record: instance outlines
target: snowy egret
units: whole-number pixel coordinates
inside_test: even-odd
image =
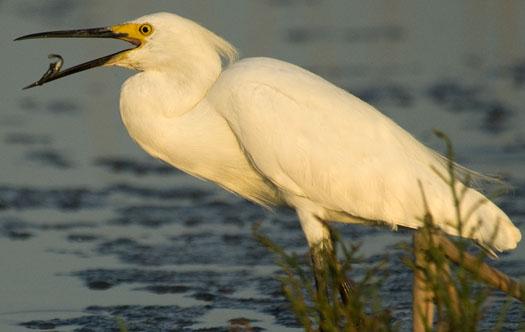
[[[360,223],[383,223],[394,229],[398,226],[418,228],[425,210],[421,188],[427,198],[427,207],[439,227],[448,234],[457,235],[455,210],[448,185],[436,175],[436,170],[446,175],[447,160],[420,142],[372,106],[314,74],[290,63],[268,58],[249,58],[238,61],[236,49],[220,37],[191,20],[169,13],[156,13],[122,24],[103,28],[35,33],[17,39],[68,37],[116,38],[130,42],[134,47],[46,76],[32,85],[38,85],[97,66],[120,66],[139,71],[122,85],[120,100],[121,117],[131,137],[148,153],[196,177],[210,181],[249,200],[265,206],[287,205],[295,209],[310,247],[330,242],[327,222]],[[497,251],[514,249],[521,238],[521,234],[504,212],[475,189],[465,188],[464,208],[467,212],[484,200],[463,226],[467,235],[480,244]],[[466,169],[457,166],[459,171],[469,173]]]

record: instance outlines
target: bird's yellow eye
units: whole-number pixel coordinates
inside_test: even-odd
[[[150,35],[153,31],[153,27],[149,24],[143,24],[139,27],[139,31],[142,35],[146,36]]]

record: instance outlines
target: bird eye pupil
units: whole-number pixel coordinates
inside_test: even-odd
[[[149,26],[148,25],[144,25],[142,26],[141,26],[140,30],[143,34],[147,34],[150,33],[151,30]]]

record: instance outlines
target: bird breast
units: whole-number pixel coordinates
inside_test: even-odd
[[[150,82],[151,78],[144,77],[144,73],[140,73],[127,80],[122,88],[120,102],[121,117],[131,137],[149,154],[166,162],[196,177],[213,182],[228,190],[238,194],[250,200],[263,205],[272,205],[279,204],[280,200],[276,189],[264,180],[247,159],[240,147],[235,136],[226,122],[204,98],[196,106],[188,110],[178,109],[180,102],[174,98],[170,98],[174,93],[158,91],[164,89],[162,82]]]

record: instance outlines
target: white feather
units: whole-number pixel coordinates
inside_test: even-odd
[[[327,221],[356,222],[381,222],[391,225],[418,228],[426,211],[420,182],[434,221],[447,233],[457,235],[457,222],[450,188],[433,169],[447,175],[444,158],[418,142],[415,138],[367,103],[302,68],[281,61],[264,58],[245,59],[222,70],[221,57],[234,61],[236,51],[227,42],[195,23],[172,14],[163,13],[144,17],[136,21],[151,23],[156,30],[144,46],[130,53],[124,65],[143,70],[124,84],[121,97],[121,111],[124,122],[132,137],[149,153],[193,175],[213,182],[246,198],[264,205],[287,204],[297,210],[308,240],[311,245],[327,237],[322,224]],[[469,211],[481,200],[485,201],[466,222],[464,235],[500,251],[515,248],[521,237],[520,232],[499,208],[474,189],[467,189],[461,211]]]

